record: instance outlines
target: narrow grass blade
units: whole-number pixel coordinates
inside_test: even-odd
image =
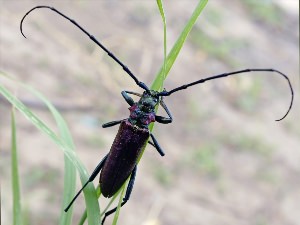
[[[85,208],[85,211],[84,211],[78,224],[79,225],[83,225],[85,223],[87,216],[87,211]],[[97,194],[97,198],[98,200],[101,195],[101,192],[100,185],[98,185],[96,191]],[[102,215],[101,213],[100,218]]]
[[[104,215],[111,205],[115,200],[119,194],[122,188],[119,188],[121,189],[117,191],[110,200],[109,202],[103,210],[101,210],[100,218],[101,217]],[[83,225],[87,217],[87,213],[86,210],[85,210],[81,217],[80,222],[79,221],[78,225]],[[101,190],[98,184],[97,191],[97,197],[98,199],[101,195]]]
[[[125,188],[127,187],[128,181],[128,180],[123,184],[122,188],[122,192],[121,192],[118,204],[117,209],[115,213],[112,225],[116,225],[118,220],[119,215],[122,201],[123,201],[123,198],[125,194]]]
[[[162,66],[155,79],[151,86],[151,89],[156,90],[162,90],[163,86],[164,79],[168,74],[174,63],[183,45],[188,35],[198,18],[208,1],[209,0],[200,0],[197,5],[193,13],[179,37],[168,55],[166,59],[165,72],[164,71],[164,66]]]
[[[73,164],[68,157],[64,156],[64,189],[62,194],[63,198],[60,217],[59,222],[60,225],[71,225],[72,219],[72,209],[71,207],[68,213],[64,213],[64,209],[69,203],[75,195],[76,179],[76,170]],[[74,152],[75,148],[71,134],[67,125],[65,121],[61,115],[51,103],[43,96],[38,92],[32,88],[26,85],[24,85],[26,89],[33,93],[38,98],[43,101],[50,111],[55,119],[59,130],[59,135],[69,148]]]
[[[163,4],[161,0],[157,0],[157,4],[162,18],[163,23],[164,39],[164,54],[163,69],[162,74],[163,74],[162,78],[162,82],[164,81],[167,75],[166,74],[166,61],[167,45],[167,40],[166,23],[166,19],[163,7]]]
[[[151,86],[151,89],[154,90],[161,91],[163,88],[164,78],[165,80],[167,76],[171,69],[188,35],[198,18],[208,1],[209,0],[199,0],[199,1],[196,7],[186,25],[175,43],[167,57],[165,61],[166,61],[157,74],[155,79]],[[154,123],[151,123],[149,127],[151,133],[154,127]],[[147,145],[146,144],[138,160],[139,161],[140,160]],[[158,108],[157,106],[156,110],[157,112]]]
[[[66,224],[63,222],[69,222],[71,225],[72,211],[65,213],[63,210],[70,202],[73,198],[75,193],[76,173],[75,168],[72,162],[65,154],[65,170],[64,193],[64,197],[62,209],[61,220],[60,219],[61,224]],[[58,111],[55,108],[47,99],[38,92],[32,88],[24,84],[25,87],[43,101],[47,106],[53,115],[58,125],[60,132],[61,137],[69,147],[70,151],[74,151],[75,147],[69,130],[65,121]],[[93,195],[90,195],[88,192],[86,195],[86,189],[84,189],[84,193],[86,204],[88,219],[90,225],[90,221],[95,221],[92,223],[93,225],[96,220],[99,224],[100,218],[100,211],[99,206],[97,200],[98,198],[93,197],[95,193],[95,189],[93,185],[88,185],[92,187]],[[89,179],[83,178],[85,179],[81,179],[82,185]],[[85,171],[87,170],[83,167]]]
[[[65,167],[64,190],[64,196],[62,208],[62,212],[60,220],[60,225],[65,225],[66,223],[71,224],[72,215],[72,211],[66,213],[63,210],[70,202],[73,198],[75,194],[76,173],[75,168],[73,164],[68,157],[65,156]],[[75,147],[69,130],[65,121],[60,114],[50,102],[43,96],[38,92],[30,87],[25,87],[33,93],[45,103],[51,112],[55,119],[58,125],[61,137],[69,147],[70,150],[74,151]],[[89,221],[97,221],[97,225],[100,220],[100,210],[97,202],[94,197],[90,198],[90,196],[85,194],[87,212],[89,212],[92,208],[92,212],[88,214]],[[83,185],[88,178],[81,181]],[[96,210],[94,204],[95,200],[97,205]],[[72,210],[72,208],[68,209]]]
[[[76,167],[79,172],[80,178],[82,183],[84,183],[88,180],[89,176],[85,168],[78,157],[73,151],[71,147],[67,143],[67,142],[63,140],[59,137],[40,119],[28,108],[20,101],[9,92],[4,86],[0,84],[0,93],[16,108],[40,130],[52,139],[61,149],[64,153],[70,160],[75,167]],[[96,196],[96,192],[94,186],[91,184],[84,189],[84,194],[86,202],[88,218],[88,223],[93,225],[94,224],[99,224],[100,218],[100,211]],[[0,72],[0,75],[8,77],[4,73]]]
[[[120,192],[120,189],[111,199],[107,205],[103,211],[102,209],[101,218],[109,208],[111,205],[113,203]]]
[[[24,224],[22,223],[23,219],[22,218],[20,190],[19,178],[18,163],[17,143],[16,132],[16,128],[15,117],[14,108],[12,108],[11,117],[11,152],[12,168],[11,166],[12,174],[12,179],[13,199],[13,225],[20,225]]]

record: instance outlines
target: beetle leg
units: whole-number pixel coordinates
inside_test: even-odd
[[[103,128],[111,127],[121,123],[121,122],[125,120],[123,119],[124,120],[113,121],[109,122],[102,125]]]
[[[86,183],[83,186],[80,190],[75,196],[69,204],[64,210],[66,213],[72,205],[73,203],[77,198],[83,190],[87,185],[90,181],[91,183],[99,173],[102,168],[103,167],[106,160],[108,156],[108,153],[100,162],[94,170],[93,172]]]
[[[150,133],[150,135],[153,141],[154,142],[150,144],[154,144],[153,145],[161,156],[164,156],[165,154],[161,148],[157,141],[152,133]]]
[[[127,103],[131,106],[134,104],[134,100],[129,96],[127,91],[122,91],[121,94]]]
[[[165,124],[172,123],[172,118],[169,118],[155,115],[155,121],[159,123]]]
[[[148,141],[148,144],[153,145],[151,146],[155,147],[154,143],[152,141]]]
[[[138,93],[129,91],[122,91],[121,93],[126,102],[131,106],[135,103],[133,99],[128,95],[131,94],[141,97],[142,95]]]
[[[173,119],[171,114],[163,100],[162,98],[160,101],[160,104],[166,112],[169,117],[164,117],[156,115],[155,116],[155,121],[159,123],[165,124],[172,123]]]
[[[156,145],[151,141],[148,141],[148,143],[157,149]],[[160,150],[159,154],[162,156],[166,155],[165,154],[161,149]]]
[[[135,95],[139,97],[142,97],[142,94],[136,92],[128,91],[124,91],[128,94],[130,94]]]
[[[129,182],[127,187],[126,192],[120,207],[121,207],[129,200],[133,187],[136,175],[137,168],[136,164],[131,174]],[[113,213],[117,210],[117,207],[116,207],[111,210],[105,213],[104,217],[101,224],[103,225],[105,221],[107,216],[111,215]]]

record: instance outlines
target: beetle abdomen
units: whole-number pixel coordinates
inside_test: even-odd
[[[100,182],[101,192],[104,197],[110,197],[116,193],[131,173],[133,169],[137,162],[138,157],[141,152],[142,148],[145,144],[149,137],[149,130],[145,128],[141,128],[134,126],[127,120],[121,122],[118,132],[111,147],[108,157],[102,170],[100,176]]]

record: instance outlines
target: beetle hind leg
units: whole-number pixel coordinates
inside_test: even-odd
[[[84,184],[80,190],[71,201],[68,206],[63,210],[66,212],[67,212],[77,198],[83,190],[88,184],[88,183],[92,182],[99,173],[102,168],[103,167],[108,156],[108,153],[100,162],[94,170],[93,172],[86,183]]]
[[[120,207],[121,207],[129,200],[133,187],[136,175],[137,167],[138,166],[135,166],[131,174],[129,182],[126,190],[125,197],[124,197]],[[116,211],[118,207],[117,207],[113,208],[113,209],[106,212],[103,219],[101,224],[103,225],[107,217]]]
[[[150,133],[151,139],[152,137],[153,142],[149,141],[147,142],[150,144],[154,147],[155,147],[155,148],[160,155],[163,156],[165,155],[164,151],[162,149],[156,139],[152,133]]]

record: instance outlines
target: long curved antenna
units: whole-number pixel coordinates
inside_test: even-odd
[[[149,92],[150,91],[148,87],[144,83],[139,81],[136,77],[129,69],[126,65],[125,65],[104,46],[92,35],[89,33],[83,28],[74,20],[70,18],[54,8],[49,6],[36,6],[27,12],[23,17],[20,24],[20,30],[23,36],[26,38],[26,37],[23,32],[22,25],[24,20],[26,16],[34,10],[37,9],[42,8],[46,8],[51,10],[55,12],[63,17],[68,20],[77,27],[83,32],[95,43],[102,49],[116,62],[120,65],[123,69],[135,82],[138,86],[145,90]]]
[[[158,96],[168,96],[174,93],[175,92],[185,89],[191,86],[206,82],[206,81],[216,79],[238,74],[250,72],[273,72],[277,73],[285,78],[288,82],[291,92],[291,101],[288,109],[284,116],[282,118],[275,120],[278,121],[279,121],[283,119],[287,116],[291,109],[293,103],[294,95],[293,89],[289,79],[286,75],[279,71],[274,69],[246,69],[242,70],[216,75],[202,79],[198,80],[194,82],[183,85],[173,89],[169,91],[165,91],[165,90],[159,93],[158,92]]]

